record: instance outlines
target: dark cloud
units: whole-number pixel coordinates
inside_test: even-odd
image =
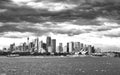
[[[120,33],[118,34],[104,34],[104,36],[113,38],[120,37]]]
[[[51,12],[45,9],[42,9],[38,10],[28,7],[23,7],[25,6],[18,7],[17,5],[13,6],[15,4],[11,4],[11,6],[6,5],[6,4],[2,6],[0,6],[1,7],[3,7],[7,9],[7,11],[3,13],[0,14],[0,21],[3,22],[17,22],[24,21],[37,23],[35,22],[44,22],[48,21],[55,22],[63,22],[67,21],[74,20],[82,18],[82,19],[86,19],[86,21],[89,20],[95,19],[95,18],[100,16],[109,17],[107,16],[113,17],[117,17],[118,20],[120,17],[119,15],[120,13],[119,9],[120,7],[118,4],[114,4],[110,2],[112,1],[110,0],[108,4],[105,0],[100,1],[102,0],[91,0],[87,2],[87,0],[86,1],[80,0],[75,0],[77,1],[73,1],[77,3],[80,2],[84,4],[80,5],[77,5],[79,6],[73,9],[64,11],[56,12]],[[9,3],[10,5],[9,0],[3,0],[0,2],[8,2],[8,5]],[[61,0],[51,0],[54,2],[58,2]],[[66,2],[74,2],[71,0],[66,0]],[[94,24],[94,22],[89,22],[88,21],[88,25],[90,23],[90,24]],[[99,3],[99,1],[101,2],[105,2],[103,3]],[[84,23],[82,22],[81,22],[82,25]],[[85,23],[87,23],[87,22],[83,22]]]
[[[24,22],[38,23],[42,23],[50,21],[51,22],[66,22],[75,20],[77,21],[72,23],[74,24],[81,25],[100,25],[99,22],[95,21],[96,17],[102,16],[103,17],[113,18],[119,20],[120,18],[120,5],[117,4],[118,0],[115,0],[113,3],[113,0],[73,0],[52,0],[50,1],[57,2],[63,2],[77,4],[75,5],[79,6],[73,9],[67,10],[56,12],[51,12],[46,9],[39,9],[39,10],[28,7],[22,6],[18,6],[14,4],[9,0],[1,0],[0,3],[0,8],[2,9],[6,9],[8,10],[3,13],[0,13],[0,22],[6,23],[7,22],[21,22],[26,21]],[[28,28],[27,26],[24,28],[23,29],[17,28],[17,25],[5,25],[0,27],[0,33],[12,31],[25,32],[39,32],[35,35],[40,35],[48,32],[52,32],[56,33],[72,35],[77,35],[91,31],[93,30],[91,29],[86,30],[86,32],[72,30],[70,31],[59,31],[61,30],[55,31],[51,29],[45,30],[40,30],[33,28]],[[111,28],[104,29],[104,28],[102,29],[98,29],[95,31],[102,31],[111,30]],[[49,25],[43,25],[46,27]],[[49,0],[45,0],[47,1]],[[105,36],[107,36],[106,34]],[[117,3],[114,3],[115,2]],[[34,28],[34,25],[33,26]]]

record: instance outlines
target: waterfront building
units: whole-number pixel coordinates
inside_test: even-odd
[[[69,43],[67,43],[67,53],[69,53]]]
[[[82,51],[83,47],[83,43],[80,43],[80,48]]]
[[[80,42],[74,42],[74,52],[76,52],[80,51]]]
[[[43,49],[42,44],[43,46],[43,41],[40,41],[38,45],[39,49],[38,47],[38,51],[39,53],[42,52]]]
[[[56,39],[52,39],[51,44],[52,49],[52,53],[56,53]]]
[[[51,46],[51,37],[48,36],[46,42],[47,46]]]
[[[60,42],[58,48],[59,46],[59,53],[63,53],[63,44],[61,43]]]
[[[23,44],[23,52],[26,52],[27,48],[27,45],[25,41]]]
[[[34,44],[35,43],[31,42],[29,44],[29,52],[34,52]]]
[[[72,53],[74,49],[74,44],[75,43],[71,42],[69,44],[69,53]]]
[[[34,48],[34,52],[38,52],[38,39],[35,39],[34,42],[34,46],[35,44]]]
[[[91,55],[92,51],[92,46],[90,45],[88,45],[88,54]]]
[[[64,46],[63,49],[63,53],[67,53],[67,46]]]
[[[43,42],[42,47],[44,51],[42,52],[48,52],[47,47],[47,45],[48,44],[44,43]]]

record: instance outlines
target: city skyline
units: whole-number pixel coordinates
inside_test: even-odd
[[[25,53],[26,52],[33,54],[33,53],[37,53],[40,54],[38,53],[45,54],[43,53],[51,54],[55,54],[53,55],[60,54],[75,54],[80,55],[78,54],[88,55],[92,55],[94,53],[101,53],[101,50],[95,49],[95,48],[94,46],[85,44],[81,42],[75,42],[71,41],[73,42],[68,42],[64,45],[60,42],[57,46],[57,40],[52,38],[53,37],[47,36],[46,38],[46,42],[43,42],[43,40],[39,40],[39,38],[38,36],[35,40],[34,38],[33,41],[29,41],[30,39],[28,36],[27,41],[22,43],[23,44],[16,45],[15,43],[11,44],[10,44],[8,48],[3,48],[2,51],[5,52],[9,52],[7,53],[11,52],[12,53],[21,52]]]
[[[119,3],[120,1],[118,0],[74,0],[76,1],[68,0],[0,0],[0,48],[6,47],[13,43],[19,44],[25,42],[26,42],[26,38],[28,37],[31,39],[29,40],[34,39],[38,36],[40,40],[46,41],[46,36],[50,36],[54,39],[58,40],[58,42],[62,42],[63,44],[72,41],[80,41],[86,44],[90,44],[100,48],[104,50],[113,50],[120,51],[120,31],[119,8],[120,7]]]

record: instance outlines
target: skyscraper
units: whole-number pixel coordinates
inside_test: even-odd
[[[64,46],[63,49],[63,53],[67,53],[67,46]]]
[[[59,52],[62,53],[63,51],[63,44],[61,43],[59,43]]]
[[[24,42],[23,45],[23,51],[26,51],[27,50],[26,46],[27,48],[26,42]]]
[[[47,46],[51,46],[51,37],[48,36],[46,40],[46,42]]]
[[[82,51],[83,47],[83,43],[80,43],[80,48]]]
[[[52,39],[51,44],[53,54],[54,53],[56,53],[56,39]]]
[[[43,46],[42,48],[43,42],[44,41],[40,41],[39,44],[38,48],[39,46],[38,52],[42,52]]]
[[[77,46],[79,52],[80,50],[80,42],[77,42]]]
[[[90,45],[88,45],[88,54],[91,55],[92,51],[92,46]]]
[[[30,48],[29,52],[33,52],[34,48],[34,43],[32,42],[30,42],[29,47]]]
[[[69,43],[67,43],[67,53],[69,53]]]
[[[74,44],[75,43],[71,42],[69,44],[69,53],[72,53],[74,48]]]
[[[37,45],[37,53],[39,50],[39,38],[36,39]]]
[[[43,51],[44,49],[46,53],[47,51],[46,52],[47,48],[47,47],[46,43],[43,43],[42,45]]]
[[[78,42],[74,42],[74,52],[78,52]]]
[[[34,42],[35,44],[35,52],[38,52],[39,48],[39,38],[36,38]]]
[[[49,36],[48,35],[46,41],[47,53],[48,51],[48,47],[52,46],[51,45],[51,37]]]

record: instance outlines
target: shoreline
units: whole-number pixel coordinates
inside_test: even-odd
[[[86,57],[97,58],[100,57],[98,58],[104,58],[108,56],[103,57],[105,56],[100,56],[102,57],[98,56],[94,56],[86,55],[76,55],[78,56],[74,55],[70,55],[68,56],[23,56],[11,57],[4,56],[0,56],[0,58],[73,58],[80,57],[81,58]],[[107,57],[110,58],[117,58],[115,57]]]

